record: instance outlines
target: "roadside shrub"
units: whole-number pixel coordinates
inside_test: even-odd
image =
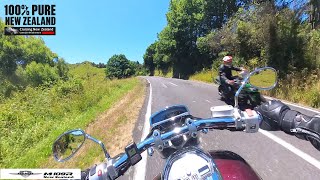
[[[67,64],[63,58],[59,58],[61,59],[58,59],[57,64],[56,62],[57,72],[59,76],[62,80],[68,80],[69,76],[69,68]]]
[[[59,96],[65,96],[69,94],[78,94],[83,92],[83,85],[81,81],[82,80],[75,79],[71,79],[67,81],[59,81],[55,87],[55,89],[56,91]]]
[[[33,61],[34,62],[32,62],[26,66],[26,76],[33,86],[38,86],[42,84],[47,85],[51,85],[55,83],[59,78],[56,67],[51,67],[47,64],[37,63]]]
[[[147,71],[144,69],[140,70],[135,72],[135,76],[146,76],[147,75]]]
[[[0,100],[11,96],[12,93],[16,90],[17,90],[17,87],[9,81],[5,79],[2,79],[0,83]]]
[[[320,82],[318,82],[317,85],[313,86],[307,94],[307,99],[308,105],[309,103],[312,107],[319,108],[320,108]]]

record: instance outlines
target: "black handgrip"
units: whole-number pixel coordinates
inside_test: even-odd
[[[297,111],[291,109],[286,105],[280,101],[276,100],[271,100],[254,109],[262,115],[263,119],[261,123],[260,128],[267,130],[281,130],[289,134],[293,134],[299,138],[304,139],[310,141],[313,146],[319,150],[320,150],[320,115],[308,116]]]
[[[291,110],[290,109],[289,107],[280,101],[276,100],[273,100],[266,102],[259,106],[254,109],[261,114],[263,118],[263,120],[261,123],[260,128],[266,130],[271,131],[275,130],[279,130],[281,126],[281,122],[287,111]]]

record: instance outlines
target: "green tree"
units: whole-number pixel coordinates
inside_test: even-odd
[[[309,0],[308,7],[309,5],[309,22],[310,22],[313,29],[318,28],[319,28],[320,22],[320,4],[319,0]]]
[[[98,63],[96,67],[101,68],[106,68],[106,65],[103,63],[99,63],[99,65]]]
[[[200,30],[200,26],[204,17],[204,13],[203,15],[205,5],[204,0],[172,0],[170,4],[169,11],[167,14],[168,28],[170,33],[173,38],[175,46],[175,51],[167,58],[172,60],[173,72],[173,77],[177,77],[186,78],[191,74],[199,67],[199,63],[197,63],[197,59],[200,59],[198,50],[196,45],[197,39],[201,34]]]
[[[158,42],[156,42],[152,44],[147,48],[145,53],[143,57],[144,61],[144,65],[146,69],[147,69],[150,74],[150,76],[153,76],[154,75],[155,67],[154,57],[156,52],[156,43]]]
[[[202,26],[204,34],[203,35],[210,33],[210,31],[222,28],[225,23],[237,12],[239,8],[243,7],[247,7],[251,1],[249,0],[205,0],[204,14],[204,18]]]
[[[19,61],[23,60],[25,50],[22,45],[25,43],[25,38],[24,38],[20,36],[5,36],[4,33],[4,24],[0,19],[0,73],[4,74],[5,75],[12,75],[16,69],[17,67],[17,61]]]
[[[158,35],[158,40],[155,45],[156,50],[155,52],[154,59],[156,66],[156,68],[166,75],[168,72],[170,67],[174,61],[174,54],[176,51],[176,42],[173,36],[173,32],[171,28],[168,26],[166,26]]]
[[[218,52],[221,47],[214,49],[207,45],[206,44],[209,39],[205,37],[208,33],[212,36],[211,31],[214,35],[217,29],[222,27],[225,22],[241,7],[246,7],[249,1],[250,0],[233,0],[229,1],[219,0],[172,0],[170,3],[169,10],[167,14],[167,25],[158,35],[158,39],[155,44],[149,46],[145,56],[147,61],[155,63],[155,67],[165,73],[172,65],[173,69],[173,76],[175,77],[188,78],[189,75],[211,64],[213,58],[217,57]],[[145,64],[149,67],[151,65]]]
[[[126,57],[125,55],[121,54],[119,55],[114,55],[110,58],[108,62],[107,61],[106,69],[105,74],[106,72],[106,77],[111,79],[114,78],[118,78],[118,79],[130,77],[130,76],[134,75],[135,71],[134,68],[130,62]]]
[[[38,63],[45,63],[51,65],[49,66],[54,66],[53,58],[58,56],[50,50],[45,44],[42,38],[38,37],[12,36],[4,36],[4,30],[5,26],[4,22],[0,19],[0,73],[7,75],[13,75],[18,65],[22,65],[24,68],[28,64],[34,61]]]
[[[22,44],[22,46],[25,51],[23,58],[23,59],[25,62],[25,64],[28,64],[34,61],[38,63],[43,63],[51,65],[49,66],[54,66],[53,58],[57,57],[57,54],[53,53],[45,44],[44,40],[40,37],[35,37],[31,36],[31,37],[26,38],[26,43]]]

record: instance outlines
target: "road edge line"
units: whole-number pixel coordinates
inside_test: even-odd
[[[259,132],[266,136],[274,141],[287,149],[298,156],[306,161],[320,170],[320,162],[311,156],[304,152],[298,149],[289,143],[276,136],[269,132],[261,129],[259,129]]]
[[[152,95],[152,86],[150,81],[146,78],[150,86],[149,96],[147,108],[144,125],[141,138],[141,141],[145,140],[144,139],[147,135],[150,130],[149,117],[150,119],[151,113]],[[147,153],[146,151],[140,155],[142,155],[142,160],[135,166],[134,173],[134,179],[145,180],[146,174],[147,157]]]

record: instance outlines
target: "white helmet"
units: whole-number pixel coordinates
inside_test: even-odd
[[[223,59],[224,62],[232,62],[232,58],[233,60],[232,56],[225,56]]]

